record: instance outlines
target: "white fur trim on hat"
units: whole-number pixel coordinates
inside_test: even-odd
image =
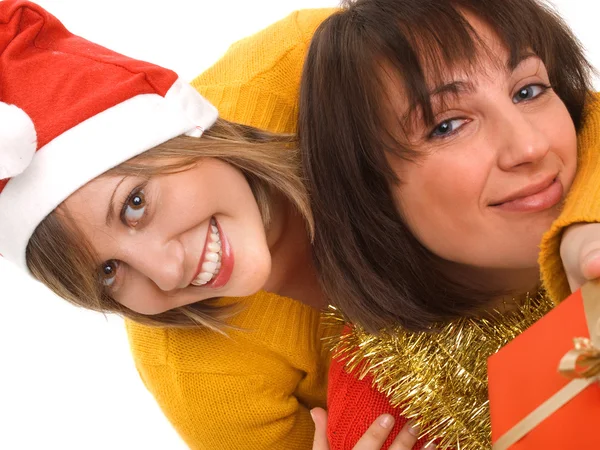
[[[36,150],[37,144],[37,138],[34,125],[30,117],[21,109],[14,105],[0,102],[0,179],[4,179],[11,178],[21,173],[28,167],[32,160]]]
[[[156,94],[141,94],[114,106],[82,122],[55,138],[39,150],[28,168],[21,174],[11,179],[0,194],[0,254],[26,270],[26,248],[30,238],[41,221],[69,196],[78,189],[101,174],[127,160],[174,137],[188,133],[193,134],[211,127],[218,118],[217,109],[188,84],[178,79],[164,97]]]

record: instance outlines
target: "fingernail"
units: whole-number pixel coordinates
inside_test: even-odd
[[[315,421],[314,416],[313,409],[311,409],[310,412],[311,417],[313,421],[314,424]]]
[[[436,450],[437,447],[436,446],[434,443],[431,443],[429,444],[422,449],[424,450]]]
[[[394,421],[393,417],[390,415],[384,415],[379,421],[380,426],[383,428],[389,428],[393,425]]]
[[[420,429],[420,428],[414,421],[410,421],[408,424],[408,432],[414,436],[416,436],[418,437]]]

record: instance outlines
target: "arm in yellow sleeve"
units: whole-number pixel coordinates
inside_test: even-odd
[[[262,291],[252,296],[241,299],[221,299],[222,304],[236,303],[242,306],[242,311],[232,318],[230,324],[240,329],[228,331],[227,336],[202,328],[173,329],[155,328],[127,321],[127,330],[135,363],[142,380],[178,433],[192,449],[311,449],[314,427],[308,409],[318,406],[325,406],[328,353],[323,350],[321,340],[326,329],[322,327],[318,311],[291,299]]]
[[[258,33],[233,44],[222,59],[192,81],[191,85],[216,106],[221,117],[227,120],[274,132],[285,133],[294,133],[296,129],[298,111],[297,107],[301,74],[306,52],[313,34],[322,21],[337,10],[336,9],[310,9],[295,12]]]
[[[289,369],[285,370],[290,380],[282,384],[273,379],[267,371],[250,374],[202,373],[197,372],[187,373],[168,366],[146,366],[140,371],[150,391],[154,394],[164,413],[186,443],[192,450],[233,449],[268,449],[305,450],[311,448],[313,427],[308,408],[300,403],[293,393],[293,379],[299,376]]]
[[[560,247],[562,235],[566,228],[573,224],[582,223],[600,222],[600,95],[596,94],[586,107],[586,116],[583,127],[578,136],[578,149],[579,153],[577,174],[570,191],[567,196],[563,210],[558,218],[544,237],[541,244],[540,263],[542,279],[544,285],[552,299],[558,302],[566,298],[571,293],[560,254]]]

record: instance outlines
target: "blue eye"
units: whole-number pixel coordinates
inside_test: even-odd
[[[430,137],[445,137],[450,135],[460,128],[465,121],[465,119],[450,119],[442,122],[436,125],[432,132],[430,133]]]
[[[535,98],[547,91],[551,87],[538,84],[533,84],[524,87],[519,90],[513,97],[512,101],[516,104],[521,102]]]
[[[143,190],[134,190],[126,200],[122,208],[121,215],[121,219],[123,223],[134,228],[140,222],[144,215],[146,208],[146,198]]]
[[[114,284],[116,277],[119,265],[118,261],[114,260],[110,260],[103,263],[100,269],[100,281],[105,287],[110,287]]]

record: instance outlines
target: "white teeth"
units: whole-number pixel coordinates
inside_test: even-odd
[[[211,272],[201,272],[199,276],[198,275],[197,280],[207,282],[211,280],[214,274]]]
[[[220,237],[218,228],[214,219],[211,219],[210,232],[208,236],[206,247],[206,251],[201,268],[201,273],[193,280],[191,284],[197,286],[202,286],[206,284],[214,278],[218,274],[221,267],[221,259],[222,255]]]
[[[207,252],[205,256],[205,261],[215,262],[215,263],[219,261],[219,257],[218,253],[212,252]]]
[[[203,273],[208,273],[213,274],[216,269],[216,262],[212,262],[208,261],[210,262],[204,262],[202,265],[202,269]]]

